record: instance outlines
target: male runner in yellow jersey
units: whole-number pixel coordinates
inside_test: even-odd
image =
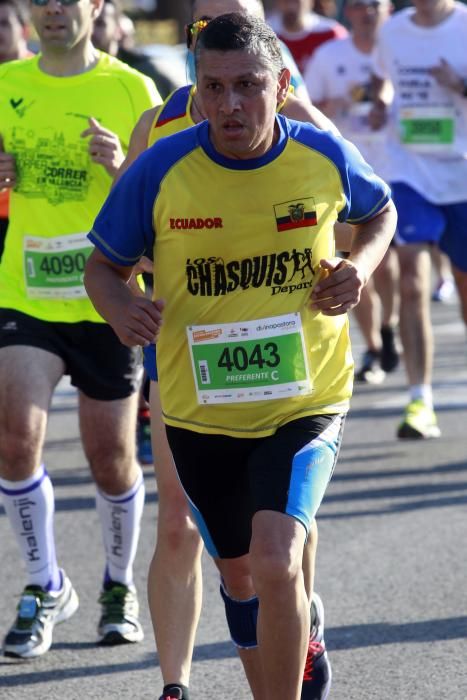
[[[0,189],[11,188],[10,220],[0,272],[0,494],[27,570],[27,584],[19,603],[17,617],[4,642],[4,654],[28,659],[45,653],[51,645],[54,624],[71,616],[79,605],[77,595],[56,558],[53,528],[54,501],[52,485],[41,458],[49,405],[54,388],[65,373],[79,391],[79,414],[83,447],[97,485],[97,507],[102,527],[107,562],[101,596],[102,614],[98,627],[100,643],[138,642],[143,637],[132,573],[144,496],[143,474],[135,458],[133,432],[127,428],[135,423],[139,369],[133,351],[123,348],[110,327],[96,314],[83,288],[83,269],[90,247],[85,234],[107,193],[139,114],[160,100],[152,81],[94,49],[90,39],[93,23],[101,8],[101,0],[32,0],[31,17],[41,42],[41,53],[36,57],[3,66],[0,70]]]
[[[159,508],[156,548],[149,572],[148,595],[161,672],[164,680],[164,692],[174,693],[174,687],[181,690],[183,700],[189,700],[189,676],[195,635],[201,607],[202,589],[201,555],[202,543],[191,517],[187,501],[176,474],[161,420],[157,382],[152,382],[151,391],[153,440],[155,447],[155,468],[158,486]],[[117,177],[121,175],[140,153],[161,138],[190,127],[204,119],[194,87],[189,85],[173,92],[163,106],[149,110],[143,114],[133,132],[128,153]],[[304,681],[304,700],[321,700],[324,690],[330,683],[331,669],[324,645],[323,632],[324,624],[322,602],[315,593],[312,608],[313,620],[306,677]],[[189,47],[193,51],[199,31],[214,17],[230,11],[247,12],[265,18],[261,0],[196,0],[193,4],[193,22],[186,27]],[[298,99],[289,93],[280,111],[288,117],[311,122],[322,128],[334,129],[333,124],[318,110],[309,103]],[[318,531],[314,521],[307,543],[305,572],[307,589],[311,604]],[[238,649],[248,675],[254,674],[254,653]],[[245,606],[238,606],[239,614],[245,614]],[[228,620],[231,607],[225,601]]]
[[[277,38],[262,20],[236,13],[212,20],[200,35],[196,51],[198,96],[208,121],[159,142],[139,158],[117,184],[98,217],[90,237],[97,247],[87,263],[86,287],[97,309],[111,324],[124,344],[149,346],[160,333],[158,360],[163,414],[177,470],[206,545],[218,565],[224,582],[227,606],[243,601],[251,616],[230,619],[232,636],[243,648],[257,648],[263,674],[252,687],[254,698],[300,698],[311,615],[301,567],[306,538],[334,466],[352,383],[352,363],[345,312],[358,302],[360,289],[383,256],[396,226],[388,189],[349,144],[315,128],[276,116],[276,107],[287,95],[289,74],[283,67]],[[156,302],[133,295],[127,285],[133,266],[145,252],[154,253]],[[334,224],[337,219],[354,224],[354,241],[348,261],[334,258]]]

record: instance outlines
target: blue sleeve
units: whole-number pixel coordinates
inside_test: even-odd
[[[391,193],[389,186],[376,174],[354,145],[344,139],[340,139],[341,144],[343,162],[339,164],[346,198],[346,204],[339,214],[338,221],[353,224],[360,224],[373,218],[390,201]]]
[[[339,172],[344,196],[344,205],[338,216],[338,221],[353,224],[363,223],[374,217],[390,201],[391,195],[390,188],[373,170],[353,144],[340,136],[317,129],[311,125],[288,119],[291,137],[316,151],[321,153],[332,162]]]
[[[155,236],[153,217],[154,205],[159,194],[161,184],[167,172],[182,158],[198,146],[197,126],[177,134],[161,139],[137,158],[125,173],[110,193],[95,221],[92,231],[88,234],[88,238],[102,253],[116,264],[124,266],[133,266],[144,254],[152,258]]]
[[[100,211],[88,236],[92,243],[107,257],[118,265],[134,265],[148,251],[152,252],[155,237],[152,214],[154,203],[159,187],[155,178],[148,177],[149,171],[148,165],[150,152],[148,150],[132,164],[112,190]]]

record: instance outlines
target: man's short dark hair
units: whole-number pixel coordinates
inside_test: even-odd
[[[24,27],[28,26],[29,20],[29,12],[26,3],[22,0],[0,0],[0,6],[9,7],[13,9],[20,24]]]
[[[264,15],[264,5],[263,0],[254,0],[254,1],[257,6],[259,11],[262,11],[263,17]],[[194,17],[195,10],[198,0],[191,0],[191,14],[192,20]]]
[[[212,20],[199,34],[195,50],[195,63],[197,68],[201,52],[207,50],[222,51],[246,51],[261,59],[263,65],[270,70],[274,75],[278,76],[284,67],[280,43],[275,33],[268,24],[257,16],[239,13],[228,13],[220,16]]]

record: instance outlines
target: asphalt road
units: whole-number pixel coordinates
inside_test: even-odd
[[[436,332],[435,395],[442,438],[427,442],[397,442],[394,432],[406,400],[404,372],[399,369],[380,386],[357,386],[340,460],[318,517],[320,537],[317,582],[326,609],[326,639],[333,667],[332,700],[467,700],[467,563],[467,348],[456,305],[433,305]],[[162,685],[145,598],[145,578],[154,543],[158,512],[156,484],[150,467],[145,469],[147,500],[136,566],[136,582],[140,595],[146,638],[142,644],[109,649],[94,646],[99,610],[97,600],[104,563],[99,526],[94,507],[94,491],[78,437],[75,393],[63,382],[54,398],[44,458],[56,488],[56,534],[59,559],[79,592],[81,608],[71,620],[55,629],[53,649],[44,657],[27,663],[0,658],[0,699],[5,700],[111,700],[157,700]],[[205,558],[205,598],[192,671],[191,689],[193,699],[245,700],[250,697],[235,652],[229,640],[217,588],[219,584],[211,562]],[[4,513],[0,508],[0,632],[12,623],[17,597],[23,586],[23,572]],[[354,331],[356,357],[361,349],[358,334]]]

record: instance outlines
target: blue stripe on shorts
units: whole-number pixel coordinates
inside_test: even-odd
[[[295,454],[292,464],[292,470],[290,482],[289,495],[286,508],[286,513],[300,521],[308,532],[320,505],[336,464],[342,437],[343,416],[337,415],[335,420],[318,436],[311,441]]]

